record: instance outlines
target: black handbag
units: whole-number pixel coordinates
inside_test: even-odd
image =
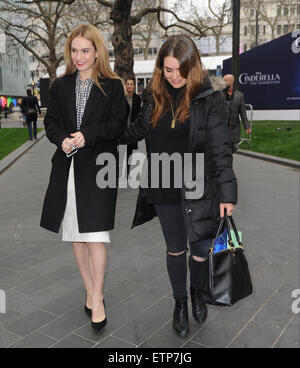
[[[226,227],[227,228],[229,243],[228,248],[214,254],[214,241],[213,239],[208,258],[205,262],[207,268],[205,277],[203,281],[203,288],[201,292],[201,297],[205,303],[210,304],[224,306],[230,306],[234,304],[238,301],[252,294],[253,288],[247,262],[237,229],[232,216],[228,216],[225,210],[225,214],[220,223],[216,236],[216,239]],[[231,228],[230,229],[229,219],[239,245],[238,248],[234,246],[230,232]]]
[[[38,116],[37,112],[35,108],[30,108],[28,102],[27,97],[26,100],[26,110],[24,114],[27,119],[33,119],[33,120],[37,118]]]

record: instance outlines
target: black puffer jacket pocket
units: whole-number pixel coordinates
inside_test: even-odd
[[[219,202],[214,198],[209,198],[207,199],[202,199],[198,201],[186,201],[184,210],[185,214],[185,218],[187,231],[190,242],[194,242],[200,240],[202,240],[214,237],[216,232],[219,221]]]

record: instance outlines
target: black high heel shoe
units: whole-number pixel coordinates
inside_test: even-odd
[[[86,306],[86,302],[85,301],[85,305],[84,309],[87,315],[90,317],[92,316],[92,309],[91,309]],[[87,299],[87,293],[86,295],[86,299],[85,300]]]
[[[98,332],[104,328],[107,323],[107,317],[104,317],[106,318],[102,321],[98,322],[93,322],[91,319],[91,325],[94,331],[97,332]],[[105,304],[104,299],[103,301],[105,313],[106,316]]]

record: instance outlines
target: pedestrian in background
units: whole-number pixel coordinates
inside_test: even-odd
[[[31,89],[27,89],[27,97],[26,97],[22,99],[21,108],[22,114],[24,114],[26,119],[26,124],[28,131],[29,136],[29,140],[37,139],[37,125],[38,111],[39,113],[41,118],[41,112],[37,98],[37,97],[32,95],[32,91]]]
[[[7,119],[9,111],[9,109],[7,105],[5,105],[4,110],[5,119]]]
[[[250,125],[247,117],[245,105],[244,96],[238,89],[234,89],[234,75],[228,74],[223,77],[227,87],[224,91],[225,98],[228,105],[228,123],[232,145],[232,153],[236,152],[239,146],[240,138],[240,116],[247,134],[251,133]]]
[[[205,182],[204,194],[201,198],[190,200],[186,197],[190,189],[186,188],[182,179],[181,188],[174,185],[175,169],[170,170],[170,187],[165,189],[162,185],[162,166],[159,172],[160,181],[158,188],[151,188],[151,169],[148,173],[150,188],[140,187],[133,227],[142,224],[157,215],[160,223],[167,247],[166,263],[175,301],[175,307],[173,315],[173,329],[182,337],[187,336],[189,331],[187,280],[187,243],[189,239],[190,251],[189,263],[190,275],[190,291],[193,315],[197,322],[203,323],[207,317],[207,308],[200,296],[207,268],[204,262],[207,258],[212,239],[216,234],[220,219],[224,214],[224,209],[230,216],[237,201],[237,183],[232,167],[232,156],[227,123],[225,116],[226,107],[222,92],[215,92],[202,67],[201,59],[196,46],[189,36],[170,36],[161,47],[156,62],[152,80],[143,102],[141,113],[134,124],[130,124],[121,139],[121,143],[131,144],[145,138],[148,156],[148,167],[151,168],[151,154],[180,154],[184,165],[184,153],[192,153],[194,159],[197,153],[205,153],[204,172],[200,173]],[[191,178],[196,178],[196,166],[193,165]]]
[[[136,119],[140,111],[141,107],[141,100],[140,96],[135,93],[135,78],[133,77],[128,77],[125,82],[126,94],[126,98],[130,108],[128,118],[128,125],[133,123]],[[138,147],[137,143],[135,143],[127,145],[127,177],[129,174],[130,167],[129,163],[129,159],[133,151],[134,150],[138,149]]]
[[[0,129],[1,127],[1,117],[3,110],[1,103],[0,104]]]
[[[85,310],[91,318],[91,325],[95,331],[101,330],[107,323],[103,292],[103,287],[106,264],[106,244],[110,242],[110,232],[114,227],[114,223],[117,192],[117,186],[103,189],[97,186],[96,179],[99,167],[96,163],[97,156],[101,153],[106,152],[118,158],[117,141],[126,128],[128,108],[122,82],[118,76],[111,70],[108,51],[101,34],[97,28],[89,24],[79,26],[72,31],[65,44],[65,57],[66,71],[64,76],[55,80],[51,88],[47,113],[44,120],[46,133],[49,140],[58,147],[52,159],[52,170],[42,212],[41,226],[51,231],[58,233],[62,224],[62,240],[72,242],[75,255],[86,291]]]

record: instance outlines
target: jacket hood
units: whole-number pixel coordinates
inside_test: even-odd
[[[216,91],[220,91],[224,90],[227,86],[225,82],[222,77],[208,76],[206,76],[200,89],[198,93],[193,100],[206,97],[212,94]]]

